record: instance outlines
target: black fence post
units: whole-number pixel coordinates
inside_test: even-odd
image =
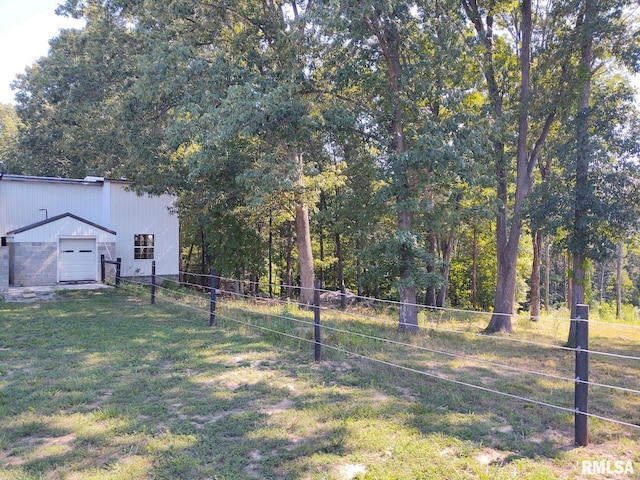
[[[121,275],[121,259],[119,256],[116,260],[116,269],[115,284],[116,288],[120,285]]]
[[[155,260],[152,260],[151,269],[151,305],[155,304],[156,290],[156,264]]]
[[[105,255],[103,254],[102,253],[100,257],[101,273],[101,283],[105,284]]]
[[[320,291],[321,285],[320,280],[315,280],[314,285],[313,310],[314,308],[314,360],[317,362],[321,360],[321,347],[320,324]]]
[[[576,322],[575,379],[575,443],[579,446],[588,446],[588,441],[588,398],[588,375],[589,369],[588,346],[588,339],[589,309],[588,305],[580,304],[576,306],[576,319],[571,320]]]
[[[209,326],[213,327],[217,326],[216,316],[215,312],[216,308],[216,270],[212,268],[210,270],[210,309]]]

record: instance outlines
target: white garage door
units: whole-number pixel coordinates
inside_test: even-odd
[[[61,239],[59,243],[59,281],[95,281],[97,269],[96,244],[96,239],[91,239],[79,238],[77,239]]]

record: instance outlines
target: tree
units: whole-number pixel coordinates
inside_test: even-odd
[[[481,4],[474,1],[462,0],[462,5],[468,19],[473,26],[482,51],[481,60],[486,83],[486,89],[491,108],[491,119],[497,132],[493,138],[493,154],[495,165],[498,208],[496,220],[497,261],[497,284],[493,315],[486,332],[512,332],[511,317],[514,312],[516,276],[516,262],[526,204],[534,182],[533,174],[541,149],[544,145],[554,124],[574,97],[575,83],[570,83],[574,69],[573,60],[585,44],[579,40],[589,29],[575,15],[574,6],[560,1],[543,4],[547,11],[533,11],[531,0],[522,0],[518,13],[509,16],[508,4],[491,1]],[[495,18],[512,20],[502,28],[513,31],[515,41],[511,47],[494,37]],[[514,118],[515,144],[513,150],[515,154],[513,185],[510,187],[510,163],[507,158],[511,153],[506,144],[508,137],[503,128],[510,128],[510,118]],[[507,63],[512,51],[518,56],[519,75],[511,80],[500,77],[502,66]],[[508,87],[515,80],[518,86],[517,100]]]
[[[121,102],[132,81],[134,55],[138,47],[132,39],[124,19],[119,19],[106,10],[95,6],[90,6],[85,10],[86,25],[82,30],[67,29],[51,41],[49,55],[40,59],[14,82],[17,104],[16,109],[24,125],[20,137],[21,154],[25,157],[23,173],[82,178],[86,175],[100,174],[117,177],[127,175],[122,163],[128,157],[127,130],[120,117]]]
[[[22,167],[19,157],[18,135],[21,122],[18,117],[13,106],[8,104],[0,104],[0,161],[5,161],[5,171],[13,173],[21,173]]]
[[[417,291],[428,283],[434,284],[433,264],[434,259],[427,249],[427,233],[422,229],[436,223],[433,218],[434,201],[446,203],[452,191],[436,195],[433,186],[439,184],[443,191],[457,182],[461,171],[470,171],[473,157],[470,153],[468,105],[464,102],[472,74],[464,75],[460,69],[464,55],[461,39],[457,32],[457,17],[449,15],[446,5],[421,2],[415,5],[404,2],[361,2],[339,1],[322,3],[326,8],[317,8],[319,35],[323,41],[326,63],[336,67],[325,69],[335,97],[350,99],[352,108],[357,109],[355,129],[359,129],[370,142],[372,154],[376,156],[380,177],[384,184],[378,193],[387,197],[394,216],[393,228],[379,236],[379,244],[371,246],[371,251],[376,253],[376,261],[370,270],[394,279],[399,293],[399,329],[404,332],[417,330]],[[439,278],[435,284],[443,284]]]

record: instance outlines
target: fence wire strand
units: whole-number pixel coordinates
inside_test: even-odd
[[[320,346],[349,355],[368,360],[388,366],[443,381],[514,399],[574,414],[579,413],[586,416],[611,422],[636,429],[640,429],[640,425],[630,423],[590,413],[576,411],[576,409],[557,405],[485,387],[454,379],[452,379],[403,365],[398,364],[355,352],[339,347],[320,342]],[[303,341],[308,343],[315,344],[314,340],[308,339],[283,332],[250,322],[246,322],[220,313],[221,318],[272,333]]]
[[[529,345],[568,351],[575,352],[575,348],[564,346],[505,336],[493,336],[485,334],[481,332],[473,332],[442,328],[434,326],[431,322],[427,322],[426,326],[435,331],[445,333],[449,333],[459,335],[470,335],[490,340],[519,343]],[[227,290],[220,289],[216,289],[219,293],[254,301],[257,300],[284,305],[294,305],[300,308],[305,308],[310,306],[308,305],[281,299],[257,297],[253,295],[245,294]],[[334,312],[338,314],[349,315],[390,324],[398,324],[394,320],[362,315],[356,312],[346,312],[339,310],[326,307],[321,307],[322,310]],[[640,356],[619,354],[611,352],[605,352],[591,349],[585,351],[593,355],[598,355],[629,360],[640,361]],[[199,275],[204,277],[229,281],[235,281],[233,279],[226,277],[206,275]],[[457,310],[453,309],[454,312],[463,312],[467,314],[481,313],[467,310]],[[320,289],[320,291],[334,293],[333,291]],[[166,289],[172,292],[179,294],[176,290]],[[141,282],[134,282],[140,285],[148,285]],[[432,308],[420,305],[423,309]],[[156,288],[161,289],[162,287],[157,285]],[[196,285],[197,287],[201,288],[204,286]],[[576,321],[576,319],[570,319],[570,321]],[[593,322],[589,320],[590,325]]]
[[[598,387],[607,388],[634,394],[640,394],[640,390],[571,378],[502,364],[465,355],[433,349],[421,346],[347,330],[327,325],[321,325],[321,329],[404,347],[408,347],[431,354],[447,356],[468,361],[561,381],[580,383]],[[638,429],[639,425],[591,413],[579,412],[572,408],[557,405],[450,378],[352,351],[341,347],[320,342],[320,346],[336,351],[439,380],[534,404],[572,413],[579,413],[591,417]],[[215,315],[220,318],[261,330],[308,343],[317,344],[315,340],[310,339],[264,326],[254,322],[240,320],[218,310]],[[252,310],[235,305],[229,306],[220,303],[222,307],[235,309],[247,313],[285,320],[308,326],[315,326],[313,321],[299,319],[294,317]],[[256,300],[264,300],[270,305],[293,305],[290,301],[270,298],[266,298],[222,290],[217,290],[235,299]],[[156,285],[157,290],[184,298],[207,302],[209,299],[200,294],[194,294]],[[583,352],[628,360],[640,360],[640,357],[593,350],[582,349]],[[208,305],[206,309],[183,303],[173,303],[169,299],[156,297],[164,302],[182,307],[204,314],[209,314]],[[388,321],[380,318],[323,307],[322,310],[369,319]],[[538,346],[558,348],[573,352],[579,351],[574,348],[564,347],[519,339],[509,339]],[[458,334],[487,336],[478,333],[441,329],[434,330]],[[149,287],[149,284],[128,279],[123,283],[141,287]],[[202,285],[197,285],[198,289],[207,287]],[[209,279],[209,275],[200,275]],[[466,313],[477,313],[468,311],[462,311]],[[506,338],[504,337],[488,337],[492,338]],[[300,307],[299,303],[292,303]],[[175,284],[181,285],[180,281]]]

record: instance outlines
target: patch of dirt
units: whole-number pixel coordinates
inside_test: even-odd
[[[94,410],[102,406],[102,404],[106,401],[113,395],[113,391],[108,391],[103,394],[99,396],[96,397],[93,402],[86,404],[86,408],[90,410]]]
[[[246,413],[246,410],[236,409],[220,412],[216,414],[208,415],[195,415],[183,416],[186,418],[190,419],[190,423],[197,428],[204,428],[205,425],[209,424],[214,423],[228,416],[233,415],[240,415]]]
[[[278,413],[291,409],[295,403],[289,399],[284,399],[278,403],[278,404],[261,408],[260,411],[268,415],[272,415]]]
[[[536,443],[542,443],[547,440],[555,446],[571,444],[573,443],[573,439],[557,430],[550,429],[543,432],[539,433],[529,436],[529,441]]]
[[[366,474],[367,470],[365,465],[359,464],[344,464],[336,467],[336,471],[337,477],[341,480],[352,480],[357,476]]]
[[[375,389],[373,396],[373,400],[377,402],[384,402],[389,400],[389,396],[380,391],[376,390]]]
[[[244,469],[245,474],[250,478],[261,478],[258,464],[263,458],[258,450],[254,450],[249,453],[249,456],[253,463],[248,464]]]
[[[36,449],[43,450],[40,453],[36,451],[34,458],[44,458],[48,455],[47,450],[53,447],[59,447],[71,449],[71,446],[77,438],[75,434],[69,434],[59,437],[47,437],[35,436],[22,438],[18,443],[9,448],[4,449],[9,453],[0,454],[0,465],[17,467],[22,465],[27,462],[27,456]],[[22,452],[26,450],[23,454],[15,455],[13,454],[16,450]]]
[[[482,465],[487,466],[498,463],[501,464],[507,456],[507,454],[490,448],[485,448],[473,457]]]
[[[505,434],[513,433],[514,430],[512,426],[510,425],[506,425],[504,426],[495,428],[495,431]]]
[[[409,388],[397,387],[396,388],[402,393],[401,397],[406,400],[410,402],[414,402],[418,400],[416,396],[412,394],[412,392]]]

